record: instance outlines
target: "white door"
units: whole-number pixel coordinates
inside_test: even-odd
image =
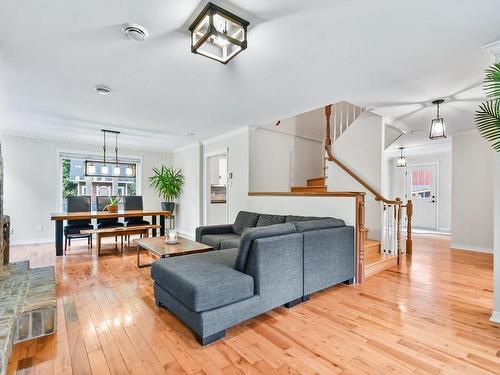
[[[433,229],[437,229],[437,204],[438,200],[437,191],[437,165],[421,165],[417,166],[409,166],[407,169],[407,198],[412,200],[414,205],[413,216],[413,221],[412,223],[414,228]]]
[[[227,158],[227,152],[212,154],[205,156],[205,182],[204,187],[205,191],[204,195],[205,205],[204,221],[205,225],[226,224],[227,220],[228,201],[227,200],[228,193],[227,188],[227,167],[228,163]]]

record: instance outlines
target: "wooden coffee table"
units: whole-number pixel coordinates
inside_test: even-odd
[[[195,242],[185,238],[179,237],[177,245],[169,245],[165,243],[165,236],[161,236],[159,237],[153,237],[136,240],[137,248],[137,264],[138,268],[149,267],[153,263],[143,264],[140,263],[140,256],[141,250],[144,250],[154,254],[162,258],[205,252],[213,250],[213,247],[201,243]]]

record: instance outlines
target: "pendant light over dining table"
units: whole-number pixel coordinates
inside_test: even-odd
[[[111,177],[132,178],[136,176],[136,164],[119,162],[118,153],[118,137],[119,131],[102,129],[103,135],[103,160],[85,160],[85,176],[96,177]],[[106,148],[107,150],[106,137],[107,132],[115,135],[115,159],[113,163],[106,159]]]
[[[436,118],[431,121],[431,125],[429,134],[429,138],[432,140],[446,138],[446,135],[444,119],[440,117],[439,106],[445,101],[442,99],[437,99],[439,100],[435,100],[431,103],[437,106],[437,114]]]

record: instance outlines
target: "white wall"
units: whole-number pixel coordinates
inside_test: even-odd
[[[35,139],[12,136],[3,136],[2,141],[4,164],[4,214],[10,215],[13,232],[10,240],[14,243],[26,243],[50,241],[54,239],[54,224],[50,219],[50,214],[61,210],[60,188],[58,184],[60,180],[57,151],[62,149],[89,152],[101,152],[103,147],[56,141]],[[138,157],[142,158],[142,164],[141,183],[145,209],[156,209],[160,207],[161,201],[156,192],[150,188],[147,180],[151,173],[153,166],[159,166],[163,164],[168,166],[172,165],[172,155],[168,153],[149,152],[126,149],[120,149],[120,155]],[[37,231],[38,225],[42,225],[42,231]]]
[[[195,228],[201,225],[202,185],[202,149],[200,144],[195,144],[175,151],[173,156],[175,168],[181,168],[185,177],[185,182],[183,192],[178,201],[176,215],[176,227],[179,232],[190,237],[194,237],[194,232]]]
[[[437,183],[438,195],[438,230],[445,232],[451,232],[451,213],[452,193],[451,189],[452,179],[452,152],[445,152],[443,153],[433,153],[418,155],[412,155],[406,157],[408,167],[418,165],[423,165],[433,163],[437,163],[438,167],[438,179]],[[412,198],[405,198],[406,190],[406,168],[398,168],[396,165],[397,158],[391,158],[389,164],[389,176],[390,180],[389,193],[390,197],[399,197],[405,200]]]
[[[496,153],[495,158],[495,189],[494,196],[495,194],[494,223],[494,279],[493,284],[494,294],[493,309],[492,320],[496,322],[500,323],[500,153]]]
[[[291,186],[306,186],[307,179],[323,176],[323,145],[321,141],[291,134],[269,130],[262,128],[250,129],[250,191],[290,191]]]
[[[383,186],[382,179],[383,163],[386,162],[383,157],[383,148],[385,139],[383,118],[369,111],[364,111],[333,144],[333,154],[376,190],[381,193]],[[367,191],[361,185],[334,163],[328,163],[328,178],[327,183],[329,191]],[[374,200],[372,193],[367,193],[365,200],[366,213],[365,222],[369,230],[369,239],[381,239],[382,213],[381,203]]]
[[[493,248],[494,176],[494,153],[486,141],[482,139],[476,131],[472,133],[453,136],[452,149],[452,243],[451,247],[461,249],[492,252]]]

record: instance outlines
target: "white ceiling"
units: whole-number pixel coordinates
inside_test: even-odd
[[[491,62],[481,46],[500,37],[500,0],[350,0],[257,0],[213,1],[229,10],[234,11],[251,22],[248,47],[227,66],[191,53],[188,28],[190,22],[205,3],[197,0],[164,0],[136,1],[125,0],[49,1],[1,0],[0,5],[0,122],[4,133],[100,141],[99,129],[104,126],[122,131],[126,142],[157,149],[172,149],[246,125],[261,125],[342,100],[346,100],[400,120],[413,130],[426,131],[436,110],[428,105],[434,98],[443,97],[451,99],[441,107],[450,132],[472,128],[473,114],[482,95],[479,86],[485,67]],[[149,37],[143,44],[126,40],[119,25],[127,22],[138,23],[149,29]],[[108,97],[98,96],[93,89],[98,82],[107,85],[114,91]],[[186,137],[190,131],[197,136]]]

